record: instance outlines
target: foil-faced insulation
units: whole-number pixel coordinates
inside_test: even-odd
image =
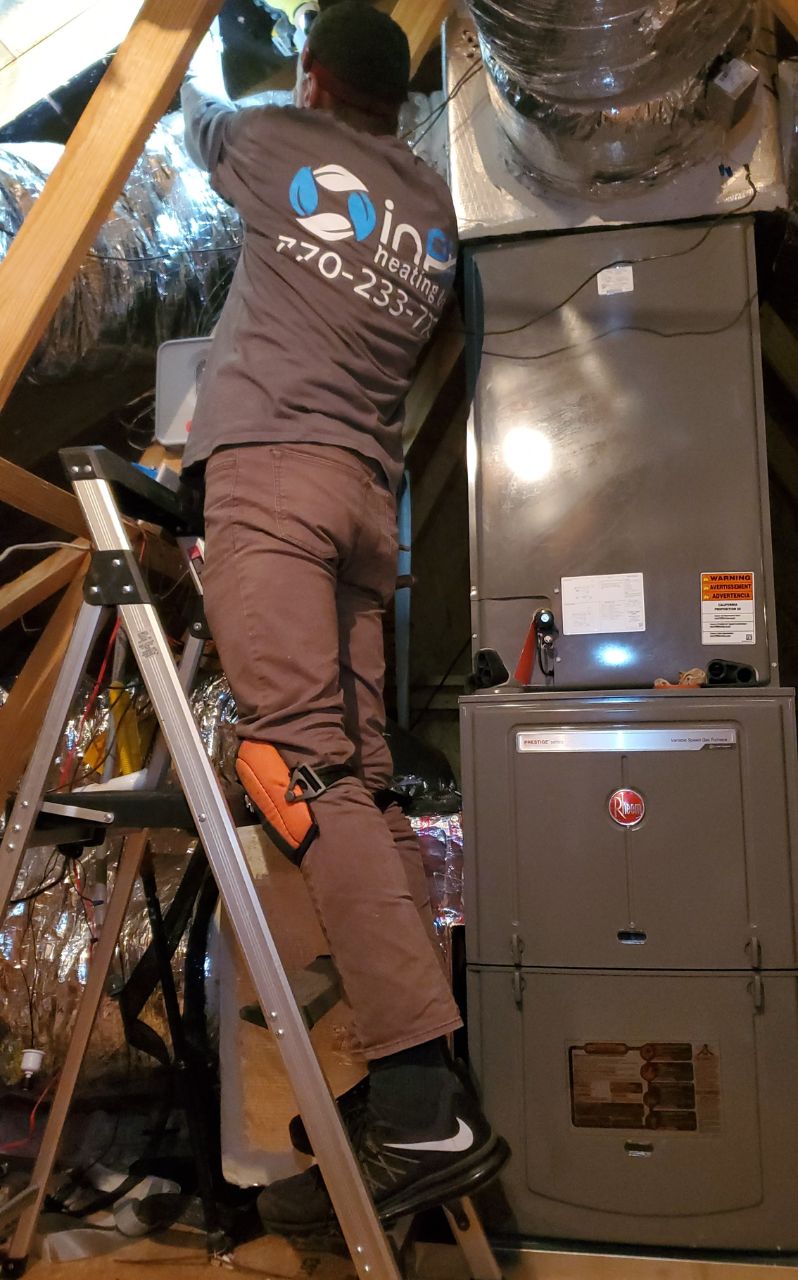
[[[567,193],[597,196],[651,181],[717,151],[724,134],[707,109],[707,83],[725,58],[742,55],[753,40],[755,7],[753,0],[552,0],[468,0],[478,30],[493,103],[503,126],[531,180]]]
[[[188,157],[184,147],[182,115],[166,117],[153,132],[122,193],[96,239],[28,367],[27,376],[34,381],[55,380],[78,374],[94,374],[153,362],[158,346],[167,339],[208,334],[226,295],[239,254],[243,232],[239,216],[212,189],[207,178]],[[64,150],[57,144],[31,142],[0,147],[0,261]]]
[[[66,864],[56,848],[30,849],[14,890],[15,899],[37,895],[12,907],[0,930],[0,1084],[16,1084],[21,1078],[22,1051],[33,1046],[45,1052],[43,1075],[52,1075],[62,1064],[88,974],[97,929],[113,885],[122,837],[114,837],[105,848],[86,852],[77,864]],[[425,811],[410,819],[419,837],[434,916],[443,942],[452,926],[463,922],[462,830],[446,770],[434,768],[434,757],[415,768],[408,736],[393,787]],[[73,708],[54,764],[49,786],[68,789],[96,781],[103,776],[110,720],[108,691],[92,700],[92,691],[85,690]],[[205,749],[218,772],[228,781],[235,781],[237,708],[225,676],[211,671],[198,681],[190,703]],[[86,1059],[83,1082],[141,1073],[151,1068],[154,1061],[126,1044],[119,1008],[112,994],[103,1000]],[[152,847],[159,894],[164,913],[175,895],[197,841],[185,832],[152,832]],[[141,884],[137,883],[122,931],[111,983],[118,991],[151,943],[148,917]],[[127,686],[129,714],[135,714],[142,740],[151,739],[152,715],[144,690],[133,684]],[[158,989],[141,1016],[167,1044],[169,1037],[162,997]],[[186,941],[185,935],[175,954],[173,968],[182,997]]]

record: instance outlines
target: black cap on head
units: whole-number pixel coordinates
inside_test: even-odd
[[[399,106],[407,99],[410,79],[410,51],[407,38],[401,27],[389,16],[373,8],[363,0],[338,0],[322,10],[311,26],[307,44],[308,51],[331,75],[360,95],[391,106]]]

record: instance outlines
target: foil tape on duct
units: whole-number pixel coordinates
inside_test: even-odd
[[[755,6],[752,0],[659,0],[646,4],[632,0],[468,0],[478,29],[493,102],[502,124],[531,179],[571,194],[608,195],[627,185],[646,183],[718,150],[723,134],[706,111],[706,80],[723,56],[743,54],[753,39]]]
[[[167,339],[208,333],[226,295],[239,254],[242,231],[239,217],[212,189],[206,177],[190,160],[184,148],[182,116],[166,117],[153,132],[123,191],[75,278],[26,372],[32,381],[59,380],[75,374],[94,374],[152,362],[159,345]],[[0,260],[64,150],[48,142],[0,146]]]

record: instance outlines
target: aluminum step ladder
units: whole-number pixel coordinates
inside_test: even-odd
[[[117,611],[161,729],[148,772],[147,784],[158,788],[171,759],[256,990],[261,1009],[277,1044],[359,1280],[400,1280],[396,1250],[383,1229],[308,1034],[255,889],[233,816],[200,739],[188,699],[206,634],[199,607],[178,669],[151,594],[130,542],[124,520],[147,520],[176,537],[184,551],[201,607],[201,581],[190,553],[201,527],[197,498],[184,487],[174,492],[102,447],[64,449],[60,455],[84,516],[93,547],[82,605],[41,731],[8,820],[0,848],[0,913],[5,914],[25,852],[43,807],[48,773],[95,643],[112,609]],[[62,1132],[131,894],[147,850],[146,830],[126,841],[71,1040],[28,1189],[17,1198],[16,1228],[2,1258],[3,1275],[22,1275],[55,1163]],[[500,1280],[501,1274],[472,1201],[466,1197],[442,1206],[474,1280]],[[4,1208],[4,1221],[13,1220],[14,1201]],[[80,810],[80,792],[72,797]]]

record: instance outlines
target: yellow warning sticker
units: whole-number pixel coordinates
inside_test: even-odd
[[[701,602],[702,644],[715,646],[726,645],[751,645],[755,643],[755,574],[749,571],[703,572],[701,576]]]
[[[750,572],[724,573],[701,573],[702,601],[713,601],[726,600],[741,601],[754,599],[754,574]]]

